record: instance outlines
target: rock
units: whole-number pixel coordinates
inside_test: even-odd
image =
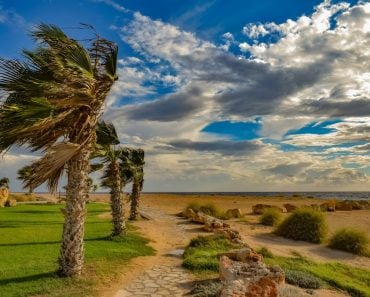
[[[193,209],[189,208],[188,208],[182,212],[182,216],[188,218],[188,219],[192,219],[196,214]]]
[[[335,201],[328,201],[326,202],[321,204],[320,207],[321,210],[324,211],[332,212],[335,211],[335,205],[336,205]]]
[[[370,208],[370,201],[368,200],[359,200],[358,202],[361,206],[364,210],[365,209],[369,210]]]
[[[285,204],[284,205],[284,206],[287,212],[289,213],[295,211],[297,208],[297,206],[287,203]]]
[[[342,201],[338,203],[337,202],[336,209],[336,210],[345,211],[352,211],[353,208],[351,203],[348,203],[347,200],[346,201]]]
[[[224,228],[231,228],[231,225],[227,223],[224,222],[223,225]]]
[[[252,206],[252,210],[253,214],[263,214],[264,210],[268,208],[272,208],[276,209],[281,212],[283,212],[285,211],[281,208],[276,206],[263,204],[255,204],[257,205]]]
[[[227,217],[234,218],[238,218],[242,217],[242,214],[240,209],[236,208],[235,209],[231,209],[227,210],[225,214],[226,214]]]
[[[17,205],[17,201],[14,199],[8,199],[5,203],[5,207],[12,207]]]
[[[220,278],[224,283],[224,285],[220,292],[220,297],[278,297],[278,285],[285,283],[285,275],[282,269],[278,267],[268,267],[262,260],[258,261],[250,261],[244,262],[234,261],[226,256],[222,256],[219,263],[219,268]],[[252,250],[243,249],[241,253],[245,255],[249,253],[254,254]]]
[[[263,258],[262,255],[256,253],[250,248],[245,247],[245,248],[234,250],[224,253],[223,253],[219,256],[225,256],[232,260],[236,261],[245,262],[251,261],[254,262],[258,262],[262,261]]]

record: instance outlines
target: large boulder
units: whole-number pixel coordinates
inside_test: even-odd
[[[227,217],[234,218],[238,218],[242,217],[242,214],[240,209],[236,208],[235,209],[231,209],[227,210],[225,214],[226,214]]]
[[[189,208],[185,209],[182,213],[182,216],[186,218],[191,219],[196,215],[196,213],[193,209]]]
[[[292,204],[287,203],[283,205],[285,206],[284,207],[288,213],[290,213],[296,210],[297,208],[298,207]]]
[[[248,260],[248,256],[244,258],[247,261],[235,261],[226,256],[222,256],[220,260],[219,267],[220,279],[223,281],[224,285],[220,292],[219,297],[278,297],[278,284],[285,284],[285,275],[282,269],[278,267],[270,267],[268,266],[260,260]],[[254,252],[243,249],[242,255],[252,254]]]
[[[277,206],[270,205],[264,204],[257,204],[252,206],[252,210],[253,214],[257,214],[259,215],[264,213],[265,209],[272,208],[276,209],[281,212],[283,212],[285,211],[281,208]]]

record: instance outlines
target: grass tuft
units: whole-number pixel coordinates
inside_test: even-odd
[[[268,208],[266,209],[265,209],[262,215],[259,220],[261,224],[268,226],[276,226],[281,220],[282,216],[280,211],[275,208]]]
[[[296,210],[289,216],[278,226],[276,230],[276,234],[290,239],[299,240],[315,243],[321,243],[325,237],[327,232],[327,227],[326,218],[323,213],[317,211],[310,208],[302,208]]]
[[[368,255],[368,247],[369,239],[366,233],[362,231],[354,229],[344,228],[334,233],[334,235],[330,238],[329,245],[330,248],[344,251],[359,255]]]
[[[308,289],[317,289],[321,287],[323,283],[323,281],[309,273],[301,271],[288,269],[285,269],[286,282],[293,285],[303,288]]]

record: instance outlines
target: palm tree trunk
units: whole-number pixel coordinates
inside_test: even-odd
[[[121,182],[119,169],[119,165],[115,162],[111,164],[112,177],[111,200],[111,208],[113,225],[112,236],[120,236],[125,234],[125,221],[124,216],[123,201],[121,198]]]
[[[140,183],[136,180],[134,179],[132,188],[131,199],[130,218],[130,220],[137,220],[139,213],[139,205],[140,187]]]
[[[87,173],[89,165],[90,147],[82,149],[80,153],[68,162],[67,166],[68,170],[68,185],[66,188],[66,207],[62,211],[64,214],[65,219],[63,228],[62,241],[60,251],[59,266],[60,274],[67,277],[80,275],[82,271],[84,256],[84,241],[83,243],[84,233],[85,208],[88,189],[87,180],[88,176]]]

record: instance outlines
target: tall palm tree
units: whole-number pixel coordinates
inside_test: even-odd
[[[17,175],[18,173],[18,180],[20,180],[24,182],[28,182],[26,181],[31,178],[33,171],[33,170],[32,166],[28,165],[27,165],[22,168],[18,170]],[[33,189],[32,186],[29,186],[29,194],[31,194],[33,193]]]
[[[83,265],[84,246],[83,242],[87,181],[90,155],[95,146],[95,127],[104,101],[113,84],[117,80],[116,67],[118,49],[116,45],[96,35],[90,40],[87,50],[77,41],[68,37],[61,29],[53,25],[39,24],[31,34],[37,43],[37,48],[33,51],[22,51],[26,61],[0,59],[0,89],[6,96],[5,102],[0,107],[0,153],[15,145],[26,145],[33,151],[42,150],[45,155],[31,165],[35,170],[24,186],[35,188],[46,181],[50,191],[55,191],[65,168],[67,173],[66,205],[63,211],[65,217],[59,261],[60,274],[64,276],[75,276],[81,273]]]
[[[144,159],[145,155],[143,149],[130,149],[129,154],[127,158],[123,160],[123,167],[127,168],[131,172],[132,176],[132,190],[130,198],[131,202],[130,209],[130,215],[129,220],[137,220],[139,213],[139,209],[140,195],[143,187],[144,179],[144,167],[145,163]]]

